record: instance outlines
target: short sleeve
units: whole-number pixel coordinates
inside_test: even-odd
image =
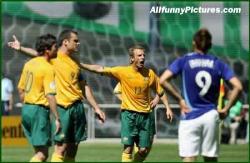
[[[233,71],[230,67],[228,67],[230,66],[225,63],[221,61],[219,61],[219,68],[221,71],[221,75],[223,79],[228,81],[229,80],[233,77],[235,76],[235,75]]]
[[[105,75],[112,76],[118,79],[120,79],[120,72],[119,74],[120,70],[119,67],[104,67],[103,75],[104,74]]]
[[[26,65],[25,65],[21,74],[20,79],[18,84],[18,88],[24,90],[25,90],[25,83],[27,72]]]
[[[168,68],[171,72],[175,75],[179,74],[182,70],[184,65],[184,57],[180,57],[182,58],[178,58],[172,62]]]

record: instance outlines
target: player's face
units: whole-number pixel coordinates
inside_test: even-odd
[[[80,44],[78,37],[75,33],[71,33],[71,37],[69,39],[67,44],[67,48],[68,50],[73,52],[77,52]]]
[[[139,69],[144,67],[145,57],[145,55],[144,50],[140,49],[134,49],[134,54],[132,58],[132,61],[135,66]]]

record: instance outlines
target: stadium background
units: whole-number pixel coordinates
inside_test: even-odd
[[[234,70],[236,74],[243,83],[244,91],[239,99],[248,107],[249,65],[249,2],[161,2],[157,3],[151,2],[94,2],[90,3],[78,2],[2,2],[2,70],[9,78],[13,80],[15,86],[14,99],[15,103],[18,103],[18,94],[16,86],[18,82],[22,67],[29,57],[20,54],[7,47],[7,42],[12,40],[12,35],[16,35],[24,46],[33,47],[37,36],[47,33],[51,33],[57,36],[64,29],[73,29],[79,32],[80,44],[80,53],[78,56],[82,62],[89,63],[93,63],[110,66],[128,64],[128,54],[127,49],[132,45],[139,42],[145,44],[148,49],[146,65],[153,68],[159,76],[173,60],[191,50],[191,43],[193,34],[201,27],[205,27],[209,29],[213,36],[213,47],[210,52],[227,62]],[[112,93],[116,82],[110,78],[83,71],[87,81],[94,91],[94,95],[97,101],[104,109],[107,115],[107,120],[104,125],[100,125],[94,118],[94,114],[87,108],[89,138],[119,138],[120,129],[119,110],[119,102]],[[236,7],[241,7],[242,10],[240,14],[186,14],[181,15],[177,14],[149,14],[151,7],[157,5],[172,7],[184,7],[188,6],[199,7]],[[178,118],[179,112],[175,101],[170,96],[170,102],[173,107],[176,114],[174,122],[170,125],[166,120],[160,104],[156,110],[157,124],[157,138],[177,139]],[[17,106],[12,113],[14,115],[20,115],[20,110]],[[180,89],[180,78],[175,83]]]

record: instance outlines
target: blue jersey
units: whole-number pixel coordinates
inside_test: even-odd
[[[169,66],[169,70],[175,75],[182,74],[182,93],[185,99],[185,100],[191,111],[184,115],[180,118],[184,120],[192,119],[196,118],[209,111],[217,108],[217,104],[219,93],[220,79],[229,80],[235,75],[228,65],[223,62],[216,57],[208,54],[203,55],[193,52],[194,53],[189,53],[177,59]]]

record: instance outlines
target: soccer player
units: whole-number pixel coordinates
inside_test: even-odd
[[[78,47],[80,44],[78,37],[78,32],[71,30],[63,30],[59,36],[58,42],[59,48],[55,59],[51,60],[56,76],[57,93],[56,97],[57,101],[57,107],[62,124],[62,128],[60,132],[56,135],[54,139],[55,143],[55,151],[52,156],[51,162],[58,162],[69,161],[74,162],[77,152],[78,146],[80,142],[86,139],[86,120],[82,101],[85,97],[94,110],[101,122],[105,122],[105,114],[101,110],[97,104],[93,96],[92,89],[88,85],[84,79],[80,72],[80,68],[77,61],[71,56],[78,51]],[[19,41],[14,37],[14,41],[7,44],[14,49],[19,50],[33,56],[37,55],[35,50],[26,47],[22,47]]]
[[[169,106],[167,98],[162,88],[159,83],[159,79],[155,73],[150,69],[144,68],[145,56],[145,49],[139,45],[135,45],[129,49],[130,61],[130,65],[128,66],[105,67],[98,65],[93,65],[85,64],[81,63],[82,68],[97,73],[107,75],[116,79],[120,82],[121,86],[122,93],[121,116],[121,140],[124,145],[124,149],[122,155],[122,162],[130,162],[133,160],[132,156],[133,146],[135,142],[139,147],[139,151],[135,156],[134,161],[140,162],[144,160],[147,155],[152,142],[155,131],[155,127],[154,118],[150,113],[152,109],[150,105],[150,93],[149,95],[151,89],[157,93],[161,98],[166,108],[166,116],[171,122],[173,117],[173,113]]]
[[[25,134],[29,141],[33,146],[35,151],[35,155],[31,158],[30,162],[39,162],[46,161],[48,154],[48,148],[51,144],[50,112],[50,109],[53,113],[55,118],[55,133],[58,133],[61,126],[59,117],[58,113],[56,109],[56,101],[55,97],[56,91],[54,73],[54,69],[49,62],[56,54],[56,38],[52,35],[48,34],[39,37],[36,43],[36,49],[39,55],[39,57],[34,58],[27,62],[24,66],[18,86],[20,98],[23,103],[22,114],[22,126]]]
[[[219,114],[222,119],[227,115],[229,109],[233,104],[242,88],[242,86],[240,82],[234,74],[230,67],[222,61],[216,57],[207,53],[212,45],[212,37],[207,29],[200,29],[195,34],[193,38],[193,45],[194,51],[187,54],[175,60],[161,76],[160,81],[163,87],[167,89],[179,102],[181,108],[188,108],[192,111],[186,113],[182,113],[178,131],[179,145],[179,154],[184,162],[194,162],[200,153],[204,158],[204,161],[209,161],[216,162],[219,152],[218,143]],[[221,110],[217,110],[217,102],[221,77],[224,80],[229,82],[232,86],[232,92],[228,102]],[[180,74],[182,75],[182,84],[183,86],[182,91],[184,98],[181,96],[169,82],[171,78]],[[167,81],[167,85],[163,84]]]
[[[118,84],[116,85],[113,92],[117,98],[121,101],[122,101],[122,96],[121,87],[120,83],[116,83]],[[160,99],[160,97],[156,94],[155,98],[150,102],[150,105],[152,109],[154,109],[158,103]],[[134,154],[134,159],[138,154],[139,149],[138,147],[135,143],[134,146],[134,150],[133,148]],[[151,145],[148,150],[147,157],[150,152],[152,147],[153,139],[151,142]],[[153,115],[151,116],[154,116],[154,111],[152,111],[149,113]],[[146,160],[146,157],[145,158]]]

